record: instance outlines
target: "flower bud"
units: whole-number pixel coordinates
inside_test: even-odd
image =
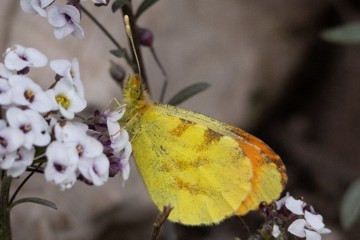
[[[112,61],[111,62],[111,66],[109,70],[111,76],[115,81],[118,85],[119,84],[122,88],[125,77],[125,72],[123,68],[123,67],[116,63]]]
[[[150,30],[146,28],[142,28],[138,27],[137,29],[138,37],[139,35],[139,40],[140,44],[147,47],[151,47],[153,43],[154,38],[153,34]]]

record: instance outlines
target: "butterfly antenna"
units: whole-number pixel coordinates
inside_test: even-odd
[[[141,68],[140,69],[140,64],[136,49],[135,47],[133,35],[130,23],[129,16],[127,15],[124,16],[125,28],[126,32],[130,40],[132,49],[133,50],[135,59],[137,64],[138,72],[140,79],[142,79]]]

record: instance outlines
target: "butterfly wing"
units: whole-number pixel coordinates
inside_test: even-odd
[[[136,163],[139,169],[151,197],[159,209],[168,204],[175,206],[169,217],[170,220],[189,225],[196,225],[217,223],[226,218],[235,214],[243,214],[252,209],[256,209],[261,201],[269,201],[278,197],[283,188],[282,175],[278,169],[278,165],[282,165],[281,161],[276,165],[272,158],[266,157],[270,150],[265,144],[241,130],[222,123],[200,114],[166,105],[155,104],[144,108],[141,114],[132,125],[133,133],[132,144]]]

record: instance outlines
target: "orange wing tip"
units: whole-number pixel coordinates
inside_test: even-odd
[[[259,139],[240,129],[233,127],[230,130],[241,138],[238,141],[239,146],[241,147],[244,153],[251,161],[253,168],[253,176],[251,182],[252,189],[249,194],[240,205],[236,212],[237,215],[244,215],[250,211],[258,209],[260,204],[263,202],[269,203],[279,198],[286,185],[287,181],[286,169],[285,166],[278,155],[267,145]]]
[[[279,198],[284,188],[283,181],[286,181],[287,177],[280,172],[273,164],[263,166],[257,170],[257,176],[253,179],[252,184],[252,189],[250,193],[246,199],[242,202],[240,206],[236,212],[237,215],[244,215],[251,210],[255,210],[259,208],[260,204],[264,202],[268,204],[275,200]]]

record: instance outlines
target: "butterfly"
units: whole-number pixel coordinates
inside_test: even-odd
[[[260,203],[265,202],[269,203],[279,197],[287,181],[286,169],[279,156],[268,146],[259,139],[240,129],[218,121],[204,115],[177,107],[153,102],[149,97],[139,76],[134,75],[129,77],[123,88],[123,102],[126,106],[126,111],[120,123],[129,133],[133,150],[134,158],[150,196],[159,210],[169,204],[174,207],[169,216],[169,220],[187,225],[209,225],[218,223],[229,217],[237,215],[243,215],[250,211],[258,208]]]

